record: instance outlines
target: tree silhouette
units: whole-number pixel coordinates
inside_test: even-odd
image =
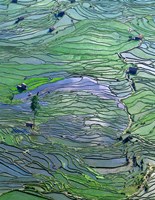
[[[11,102],[11,105],[14,98],[14,94],[12,90],[10,88],[9,92],[10,90],[10,93],[8,97]]]
[[[39,103],[39,99],[37,95],[36,95],[32,97],[31,100],[31,107],[30,105],[32,112],[33,110],[34,116],[34,125],[35,123],[35,118],[38,112],[38,110],[40,107]]]

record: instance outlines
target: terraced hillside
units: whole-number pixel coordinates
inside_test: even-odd
[[[119,0],[113,1],[107,0],[101,1],[59,0],[55,1],[43,0],[0,0],[0,130],[0,200],[44,200],[48,199],[55,200],[123,200],[127,199],[138,200],[155,200],[154,184],[155,180],[155,153],[154,149],[155,133],[154,107],[155,89],[154,79],[155,67],[155,16],[154,12],[155,6],[154,0]],[[33,96],[38,99],[39,107],[32,107]]]

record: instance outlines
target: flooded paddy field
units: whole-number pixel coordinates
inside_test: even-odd
[[[129,0],[103,1],[59,0],[55,1],[47,0],[0,0],[0,129],[0,200],[49,200],[79,200],[122,200],[129,199],[136,200],[155,199],[154,185],[155,179],[155,113],[155,86],[154,82],[155,68],[155,4],[154,0]],[[35,108],[31,107],[33,97],[37,97],[39,106]]]

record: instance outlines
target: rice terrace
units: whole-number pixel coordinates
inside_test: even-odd
[[[0,0],[0,200],[155,200],[155,0]]]

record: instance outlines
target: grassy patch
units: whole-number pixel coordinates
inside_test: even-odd
[[[36,196],[32,195],[17,191],[12,191],[14,192],[11,192],[4,194],[1,196],[0,195],[0,200],[22,200],[20,199],[25,200],[44,200],[46,199]]]

